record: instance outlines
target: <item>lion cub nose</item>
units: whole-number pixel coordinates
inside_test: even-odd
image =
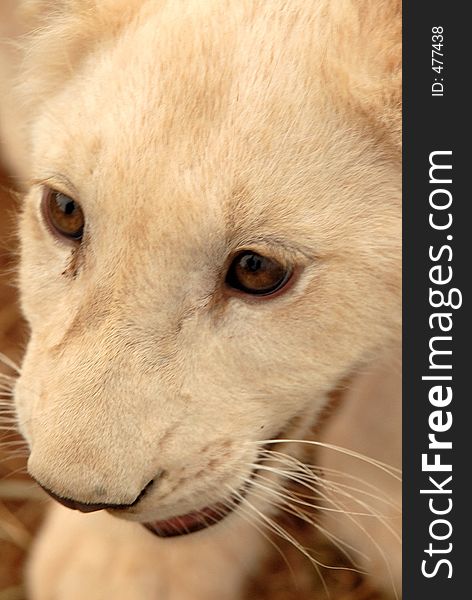
[[[39,481],[35,480],[44,491],[55,500],[68,508],[80,511],[84,513],[88,513],[106,509],[124,510],[136,506],[154,482],[154,478],[144,487],[133,502],[128,504],[100,503],[88,503],[69,498],[66,498],[57,494],[40,483]]]

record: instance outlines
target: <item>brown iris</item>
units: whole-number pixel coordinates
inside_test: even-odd
[[[238,254],[233,260],[228,270],[226,277],[226,284],[232,288],[248,294],[257,295],[270,295],[282,289],[289,280],[293,271],[275,260],[250,251],[245,251]]]
[[[51,188],[46,188],[43,194],[42,203],[42,213],[47,224],[53,233],[63,238],[73,241],[79,241],[82,239],[85,221],[83,212],[80,204],[68,196]]]

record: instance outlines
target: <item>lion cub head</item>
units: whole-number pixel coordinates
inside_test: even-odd
[[[126,10],[89,0],[89,11],[60,12],[57,6],[44,31],[36,32],[24,65],[27,73],[36,75],[22,89],[29,107],[28,128],[32,182],[22,212],[20,281],[23,310],[31,326],[31,337],[15,395],[20,425],[31,449],[29,471],[44,488],[68,505],[85,510],[114,507],[118,514],[155,525],[156,532],[171,535],[172,518],[180,515],[189,530],[197,528],[196,514],[217,518],[243,493],[250,493],[250,482],[265,439],[305,434],[323,405],[325,395],[344,376],[367,361],[399,335],[400,181],[395,136],[396,79],[390,50],[373,2],[345,3],[340,13],[321,2],[316,10],[307,3],[197,2],[125,2]],[[354,63],[372,70],[353,72]]]

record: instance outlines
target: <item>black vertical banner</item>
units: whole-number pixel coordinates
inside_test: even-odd
[[[472,420],[469,409],[472,399],[468,378],[472,370],[472,336],[470,312],[472,241],[472,168],[470,143],[472,102],[470,96],[471,20],[466,16],[467,2],[419,2],[404,0],[403,7],[404,125],[403,134],[403,283],[404,362],[403,397],[404,536],[403,545],[404,600],[439,600],[471,597],[472,491]]]

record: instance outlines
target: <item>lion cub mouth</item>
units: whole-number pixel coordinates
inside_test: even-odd
[[[233,513],[245,498],[251,487],[251,483],[259,468],[255,467],[243,485],[237,492],[233,493],[228,501],[224,502],[218,502],[213,505],[194,511],[167,519],[150,522],[142,523],[145,528],[152,533],[160,537],[173,537],[185,535],[200,531],[217,524]],[[256,464],[263,463],[262,453],[259,453]],[[266,444],[263,449],[267,450],[270,444]],[[282,431],[276,438],[282,437]]]
[[[142,524],[147,530],[160,537],[172,537],[185,535],[205,529],[218,523],[231,513],[233,512],[237,505],[237,501],[233,500],[233,505],[229,506],[225,503],[220,502],[212,506],[206,507],[200,510],[194,511],[187,514],[169,518],[169,519],[145,523]]]
[[[250,486],[249,482],[246,482],[239,491],[232,494],[229,500],[224,502],[221,501],[201,509],[167,519],[143,523],[142,524],[148,531],[160,537],[173,537],[191,534],[213,526],[219,523],[236,510],[236,509],[246,496]],[[252,480],[253,472],[250,477]]]

